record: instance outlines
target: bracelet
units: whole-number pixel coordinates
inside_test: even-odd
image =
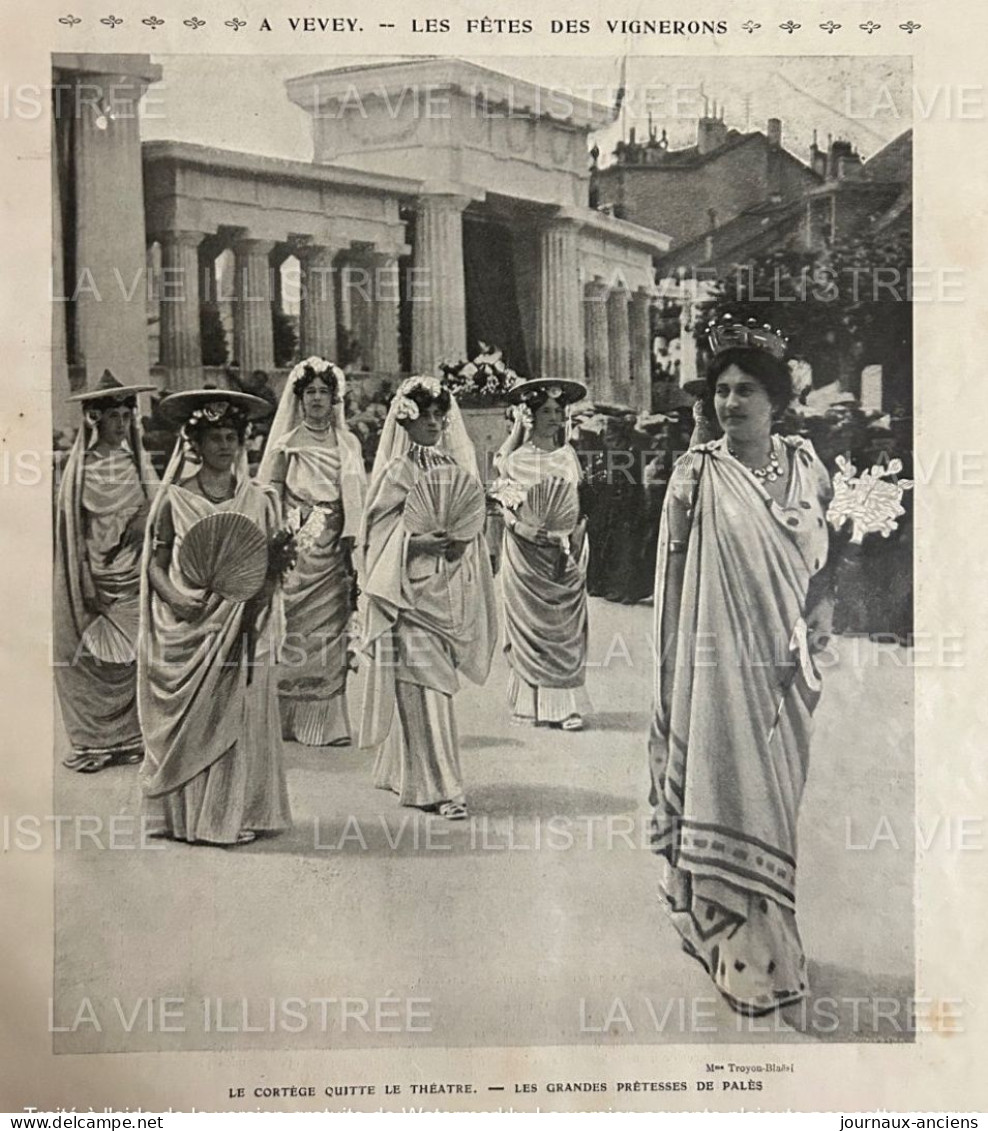
[[[671,554],[682,554],[686,552],[688,544],[686,540],[670,540],[668,544],[668,552]]]

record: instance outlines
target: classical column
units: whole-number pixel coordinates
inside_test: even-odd
[[[616,287],[611,290],[607,303],[608,348],[612,386],[617,399],[622,403],[627,403],[630,399],[630,340],[628,292],[622,287]]]
[[[466,314],[462,230],[462,214],[469,198],[455,195],[430,195],[419,197],[414,230],[414,278],[412,292],[412,366],[416,373],[435,374],[439,361],[464,357],[466,352]]]
[[[630,315],[632,404],[645,412],[651,412],[651,297],[645,289],[641,288],[632,293]]]
[[[108,368],[124,383],[147,381],[148,365],[146,246],[141,148],[138,107],[148,83],[160,77],[160,71],[145,55],[126,65],[137,66],[132,74],[87,73],[76,76],[77,98],[62,88],[59,113],[76,115],[74,131],[76,278],[64,281],[69,294],[76,293],[77,359],[85,365],[89,386]],[[82,59],[96,61],[100,56],[86,56]]]
[[[608,300],[609,288],[603,280],[595,279],[586,284],[584,291],[584,305],[587,360],[587,376],[591,398],[605,400],[613,396],[610,374],[608,321]]]
[[[584,374],[580,305],[581,299],[577,257],[577,225],[572,221],[554,221],[540,231],[540,303],[538,329],[538,371],[541,376],[582,381]]]
[[[371,322],[372,330],[368,363],[371,370],[378,373],[397,374],[399,369],[399,272],[397,255],[389,252],[375,252],[370,257],[371,287]]]
[[[317,355],[336,362],[338,349],[337,333],[336,280],[334,273],[334,259],[337,249],[329,246],[314,245],[300,248],[297,253],[300,262],[301,274],[300,331],[300,352],[303,357]]]
[[[200,324],[200,279],[199,246],[206,234],[200,231],[166,231],[157,236],[161,247],[161,270],[159,286],[160,333],[160,362],[168,371],[167,384],[173,391],[200,387],[203,382]]]
[[[268,372],[274,368],[271,276],[269,258],[274,242],[244,237],[233,244],[235,259],[234,302],[234,355],[243,376],[258,369]]]

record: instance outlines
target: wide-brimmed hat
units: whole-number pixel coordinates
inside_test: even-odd
[[[548,378],[538,378],[524,381],[513,387],[507,394],[507,399],[514,404],[522,404],[544,389],[551,397],[566,405],[582,400],[587,396],[587,387],[576,380]]]
[[[140,393],[152,391],[157,387],[153,384],[146,384],[125,386],[115,377],[109,369],[105,369],[102,375],[94,388],[67,398],[68,402],[77,402],[81,403],[105,400],[116,400],[134,396]]]
[[[176,392],[165,397],[157,406],[162,415],[176,423],[185,423],[195,413],[201,410],[208,420],[211,408],[215,410],[215,419],[220,423],[228,406],[235,406],[251,420],[256,420],[271,414],[273,408],[268,401],[254,395],[226,389],[199,389]]]

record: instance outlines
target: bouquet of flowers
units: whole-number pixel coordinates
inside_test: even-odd
[[[289,528],[285,528],[276,532],[268,544],[268,574],[283,581],[288,573],[296,566],[298,558],[298,547],[294,531]]]
[[[525,500],[527,492],[523,485],[515,480],[505,477],[500,477],[492,482],[487,490],[488,497],[496,501],[509,510],[516,510]]]
[[[844,456],[837,456],[836,461],[839,470],[833,476],[834,495],[827,513],[828,522],[836,530],[840,530],[846,523],[850,523],[850,544],[860,545],[865,535],[878,532],[885,539],[898,527],[897,519],[906,512],[901,502],[905,490],[913,486],[912,481],[897,478],[903,467],[901,460],[893,459],[885,467],[878,463],[858,476],[856,467]]]
[[[519,375],[504,362],[501,350],[489,346],[481,341],[479,354],[474,359],[440,363],[442,385],[453,394],[460,406],[494,405],[501,402],[509,391],[522,381]]]

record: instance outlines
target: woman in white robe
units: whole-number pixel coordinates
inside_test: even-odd
[[[93,773],[114,764],[139,763],[144,749],[137,712],[136,691],[136,643],[139,615],[140,555],[149,508],[158,481],[142,442],[136,397],[154,386],[123,386],[107,370],[94,390],[69,398],[81,404],[84,417],[61,478],[56,511],[54,590],[54,672],[58,699],[72,751],[62,764],[78,772]]]
[[[270,412],[267,402],[251,396],[218,389],[174,394],[162,402],[162,409],[186,420],[148,525],[142,576],[142,634],[138,668],[139,707],[147,751],[141,774],[146,814],[166,836],[192,843],[231,845],[250,843],[258,833],[283,831],[291,822],[275,686],[275,651],[283,631],[283,613],[276,575],[270,573],[258,595],[249,600],[237,600],[206,591],[189,577],[182,563],[182,546],[190,530],[204,517],[228,512],[248,517],[271,541],[281,525],[278,494],[249,478],[244,440],[249,415]]]
[[[508,698],[514,723],[556,726],[564,730],[581,730],[590,704],[585,688],[588,629],[586,577],[588,554],[584,517],[569,530],[548,532],[519,521],[514,506],[504,505],[505,531],[502,573],[505,614],[505,651],[509,667]],[[535,379],[515,387],[510,396],[521,405],[514,430],[494,460],[498,473],[516,489],[526,490],[550,477],[569,484],[577,500],[582,475],[578,457],[564,436],[567,405],[585,396],[586,388],[578,383]]]
[[[476,478],[476,459],[454,399],[433,377],[412,377],[401,384],[391,404],[371,479],[362,540],[366,563],[365,593],[367,598],[365,646],[371,658],[365,693],[360,745],[375,749],[374,784],[397,794],[402,804],[436,811],[450,821],[468,816],[453,705],[461,673],[478,685],[487,679],[496,639],[496,619],[491,566],[482,530],[470,543],[455,543],[442,534],[412,534],[403,523],[404,502],[424,474],[440,467],[458,468]]]
[[[342,370],[324,359],[313,357],[299,363],[289,375],[258,472],[258,481],[271,484],[278,491],[289,528],[296,532],[299,558],[284,582],[286,641],[279,677],[283,738],[310,746],[341,747],[351,743],[346,691],[350,659],[350,627],[356,608],[355,546],[361,523],[366,484],[360,441],[347,429],[344,411],[345,377]]]

